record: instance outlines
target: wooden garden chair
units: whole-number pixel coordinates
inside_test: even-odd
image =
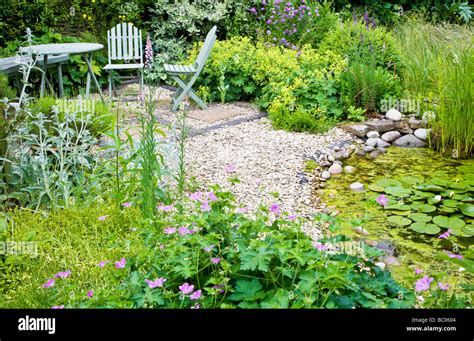
[[[116,96],[116,89],[113,81],[112,70],[137,70],[141,92],[143,85],[143,68],[144,70],[142,47],[142,32],[135,27],[130,23],[119,23],[114,27],[107,31],[108,47],[108,64],[103,68],[109,72],[109,95],[111,98],[113,88]],[[131,78],[122,76],[121,78]],[[120,63],[115,63],[119,61]]]
[[[199,53],[193,65],[176,65],[164,64],[164,70],[169,75],[177,82],[178,88],[172,99],[172,111],[176,111],[187,94],[202,108],[205,109],[207,108],[206,104],[202,101],[192,89],[192,87],[203,68],[209,56],[217,37],[216,34],[217,27],[215,25],[207,35],[204,44]]]

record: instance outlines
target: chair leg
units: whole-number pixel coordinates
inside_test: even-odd
[[[108,78],[109,82],[108,86],[109,96],[110,100],[112,100],[112,85],[113,81],[112,76],[112,72],[113,71],[109,70],[109,76]]]
[[[142,92],[144,87],[144,73],[143,69],[139,69],[141,70],[138,70],[139,81],[140,85],[140,92]]]

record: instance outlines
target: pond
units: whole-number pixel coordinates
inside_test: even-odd
[[[412,286],[415,278],[415,269],[421,269],[425,274],[443,276],[437,278],[447,281],[452,288],[472,290],[473,277],[472,272],[472,260],[474,256],[474,203],[474,160],[456,160],[445,158],[427,148],[404,148],[390,147],[386,153],[373,160],[358,156],[353,156],[344,164],[356,167],[357,171],[351,174],[342,174],[331,177],[320,194],[324,202],[328,207],[339,211],[340,224],[343,232],[372,246],[378,246],[391,256],[387,266],[397,280],[408,286]],[[367,191],[361,192],[354,192],[349,189],[349,185],[354,182],[361,182]]]

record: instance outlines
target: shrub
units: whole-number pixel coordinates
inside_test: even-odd
[[[401,91],[401,85],[397,79],[385,69],[379,66],[369,65],[355,62],[350,65],[349,69],[345,72],[341,78],[341,95],[347,108],[352,107],[364,109],[367,116],[377,112],[380,108],[382,98],[392,97],[397,98]]]
[[[287,2],[277,1],[262,2],[262,5],[251,8],[250,11],[259,23],[259,36],[273,46],[280,45],[297,50],[307,43],[316,47],[325,35],[336,26],[337,20],[337,15],[331,9],[331,4],[326,1],[322,3],[313,0],[307,1],[292,0]]]
[[[217,42],[197,84],[201,92],[205,92],[211,101],[220,99],[225,86],[225,92],[224,96],[225,101],[247,100],[256,99],[259,105],[267,111],[276,127],[295,130],[320,131],[328,127],[330,123],[342,117],[342,111],[338,102],[337,89],[339,85],[338,77],[345,66],[344,60],[339,56],[329,51],[319,53],[309,46],[305,46],[298,52],[278,46],[274,47],[267,46],[262,42],[253,42],[248,38],[233,38],[229,40]],[[190,52],[189,60],[193,60],[198,53],[199,45]]]
[[[327,34],[319,47],[321,51],[331,50],[335,53],[348,58],[350,63],[355,62],[370,64],[375,57],[375,65],[394,72],[400,60],[400,54],[392,34],[384,28],[377,26],[373,27],[372,22],[368,26],[363,22],[349,22],[347,21],[336,26],[334,30]]]

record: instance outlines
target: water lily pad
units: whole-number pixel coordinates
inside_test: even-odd
[[[456,229],[462,228],[465,224],[464,221],[457,217],[450,217],[438,215],[433,218],[433,222],[437,225],[441,227],[447,228]]]
[[[410,176],[402,176],[404,177],[400,177],[400,181],[404,183],[405,184],[410,185],[414,185],[420,182],[421,180],[418,178]]]
[[[368,186],[368,189],[375,192],[383,193],[385,191],[384,188],[376,184],[372,184]]]
[[[376,182],[376,185],[380,186],[384,188],[390,187],[394,187],[401,186],[402,184],[400,181],[392,179],[381,179]]]
[[[401,226],[407,226],[411,224],[412,222],[410,219],[403,217],[395,215],[387,218],[388,222],[392,225],[403,227]]]
[[[463,202],[468,203],[474,203],[474,197],[468,196],[467,195],[463,196],[460,200]]]
[[[446,200],[443,200],[442,203],[444,206],[454,208],[457,206],[458,202],[455,200],[450,199]]]
[[[467,184],[461,183],[456,183],[452,182],[449,186],[449,188],[458,191],[463,191],[467,190]]]
[[[452,213],[456,212],[456,208],[448,207],[442,205],[441,207],[440,205],[439,211],[446,213]]]
[[[412,224],[411,223],[410,228],[413,230],[419,233],[421,233],[433,235],[439,233],[441,230],[437,225],[433,224],[428,224],[424,222],[416,222]]]
[[[396,204],[390,204],[385,206],[385,209],[388,210],[406,211],[410,211],[412,208],[412,206],[410,205],[403,205],[395,203]]]
[[[451,181],[447,179],[441,178],[433,178],[432,180],[431,178],[431,183],[432,183],[439,186],[447,186],[449,185]]]
[[[470,217],[474,217],[474,205],[472,204],[460,204],[459,207],[460,211],[465,215]]]
[[[430,198],[435,196],[433,194],[429,192],[415,191],[414,190],[414,195],[410,197],[413,200],[422,200]]]
[[[412,192],[412,191],[403,187],[399,186],[391,186],[385,188],[385,192],[390,195],[397,197],[409,197]]]
[[[423,184],[415,186],[415,189],[422,191],[433,192],[441,192],[445,190],[443,187],[437,185],[431,184]]]
[[[464,226],[462,230],[464,234],[470,236],[470,237],[474,236],[474,225],[470,224],[465,226]]]
[[[464,234],[463,229],[459,228],[451,228],[451,229],[450,233],[455,236],[464,236]]]
[[[436,211],[436,207],[432,205],[427,204],[423,204],[425,205],[420,206],[419,211],[425,213],[430,213]]]
[[[409,218],[416,222],[430,222],[432,219],[432,217],[426,214],[422,213],[411,213],[409,216]]]

